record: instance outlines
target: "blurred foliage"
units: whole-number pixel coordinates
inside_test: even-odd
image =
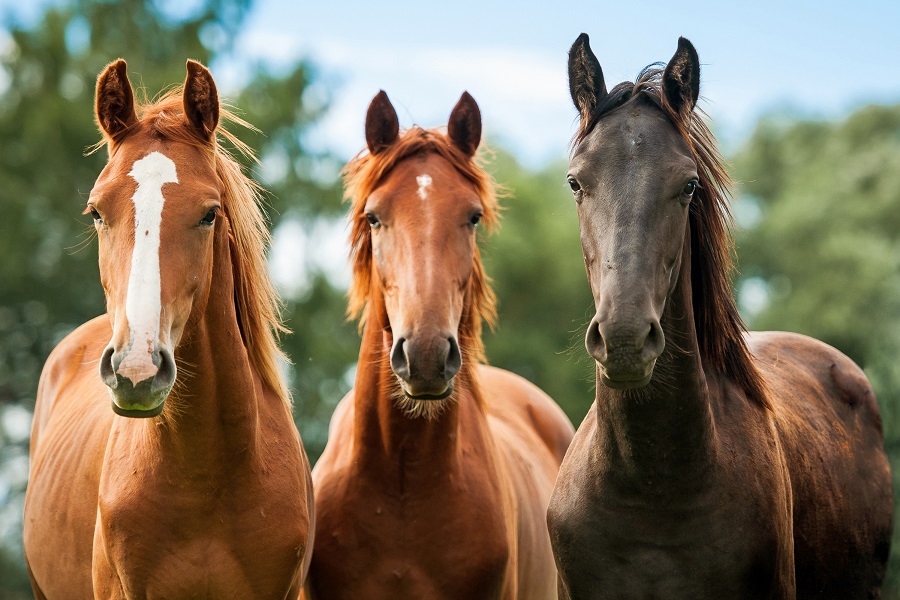
[[[870,106],[857,111],[841,122],[801,121],[772,118],[763,120],[734,161],[734,175],[740,183],[736,213],[746,230],[737,238],[742,278],[737,285],[752,329],[776,329],[800,332],[822,340],[842,350],[863,367],[874,386],[882,412],[886,444],[895,476],[895,499],[900,501],[900,365],[896,358],[900,349],[900,106]],[[894,546],[884,598],[900,598],[900,537],[895,526]]]
[[[562,406],[577,428],[594,399],[594,363],[584,349],[583,338],[587,325],[594,314],[594,306],[585,275],[575,203],[565,180],[566,163],[551,164],[539,172],[531,172],[519,166],[511,155],[500,151],[486,167],[507,191],[499,231],[482,239],[481,246],[487,272],[493,279],[493,286],[499,301],[499,321],[495,332],[485,332],[487,358],[491,364],[513,371],[538,385]]]

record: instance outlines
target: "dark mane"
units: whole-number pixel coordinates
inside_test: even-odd
[[[584,122],[573,138],[572,151],[586,138],[605,115],[626,104],[643,100],[651,102],[666,115],[689,145],[698,169],[700,184],[691,204],[689,216],[691,235],[691,276],[695,327],[703,362],[731,378],[742,388],[750,399],[767,408],[771,407],[762,377],[747,346],[746,329],[733,296],[731,282],[735,272],[733,240],[731,234],[733,220],[729,207],[732,183],[714,137],[704,120],[706,116],[701,109],[692,110],[688,119],[681,116],[668,103],[661,87],[663,71],[660,64],[653,64],[642,70],[635,82],[624,82],[617,85],[599,101],[591,117]]]

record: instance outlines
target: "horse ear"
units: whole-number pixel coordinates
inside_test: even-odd
[[[205,137],[211,140],[219,121],[219,114],[220,108],[217,88],[211,74],[206,67],[196,61],[188,60],[186,64],[187,74],[183,90],[183,106],[185,117],[190,125],[197,129]]]
[[[662,85],[665,96],[670,106],[679,114],[690,113],[696,104],[699,97],[700,81],[700,65],[698,55],[694,47],[688,39],[680,36],[676,52],[665,68]]]
[[[587,123],[599,102],[608,94],[600,64],[590,47],[589,36],[583,32],[576,40],[569,51],[568,66],[569,84],[571,97],[580,114],[582,126]]]
[[[451,142],[467,156],[470,157],[474,155],[481,141],[482,123],[480,110],[475,100],[468,92],[464,91],[451,113],[448,123],[448,136]]]
[[[399,137],[399,123],[396,111],[385,92],[381,89],[370,103],[366,116],[365,127],[366,142],[370,152],[374,155],[383,151],[393,144]]]
[[[98,78],[95,99],[95,112],[98,124],[102,132],[112,138],[137,123],[133,91],[127,76],[127,64],[122,58],[108,65]]]

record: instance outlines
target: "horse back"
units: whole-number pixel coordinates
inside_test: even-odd
[[[507,371],[482,365],[477,372],[488,415],[488,421],[499,455],[503,457],[508,481],[516,507],[515,511],[517,536],[516,569],[518,573],[518,598],[555,598],[557,574],[546,524],[547,510],[559,468],[574,435],[574,428],[561,409],[544,392],[528,381]]]
[[[877,598],[890,549],[893,502],[890,467],[884,449],[881,421],[874,393],[862,370],[849,358],[826,344],[801,335],[781,333],[758,333],[750,336],[751,347],[767,382],[776,426],[789,469],[793,501],[793,524],[798,598]]]
[[[92,548],[96,520],[100,470],[112,420],[108,396],[97,371],[100,354],[111,335],[107,318],[102,316],[83,325],[67,336],[53,351],[45,364],[39,385],[31,443],[31,471],[24,512],[24,549],[33,584],[46,597],[91,597],[93,593],[91,583]]]

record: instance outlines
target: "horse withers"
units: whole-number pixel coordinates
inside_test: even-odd
[[[558,468],[574,430],[558,406],[535,386],[512,373],[482,365],[481,324],[494,316],[494,300],[479,257],[476,230],[495,223],[498,209],[491,177],[473,161],[481,136],[480,110],[466,92],[451,113],[446,134],[414,127],[401,135],[395,110],[383,91],[370,103],[365,128],[368,150],[346,166],[354,280],[350,292],[350,314],[363,314],[362,341],[354,389],[341,401],[332,420],[328,444],[314,471],[317,518],[316,545],[307,590],[312,598],[548,599],[556,597],[556,573],[545,523],[546,509]]]
[[[891,479],[875,396],[862,371],[846,356],[819,341],[791,333],[746,333],[729,287],[732,262],[728,201],[730,181],[711,134],[698,110],[700,68],[696,50],[684,37],[665,69],[645,68],[635,83],[621,83],[608,92],[599,63],[583,33],[572,47],[569,59],[570,92],[581,117],[567,175],[578,210],[585,263],[597,310],[586,334],[586,348],[596,362],[597,396],[561,467],[548,515],[562,598],[855,599],[878,597],[890,548],[892,509]]]
[[[31,471],[25,506],[24,541],[27,564],[37,598],[296,598],[308,565],[312,539],[313,506],[309,465],[292,420],[287,390],[279,371],[278,300],[268,279],[264,253],[268,235],[260,206],[259,190],[216,139],[218,133],[245,152],[250,150],[219,125],[220,117],[240,121],[220,106],[212,75],[201,64],[188,60],[185,86],[146,106],[136,107],[124,60],[110,64],[97,80],[96,116],[110,156],[90,195],[85,213],[92,214],[99,242],[100,275],[107,299],[107,314],[85,323],[64,339],[49,356],[40,381],[31,442]]]

